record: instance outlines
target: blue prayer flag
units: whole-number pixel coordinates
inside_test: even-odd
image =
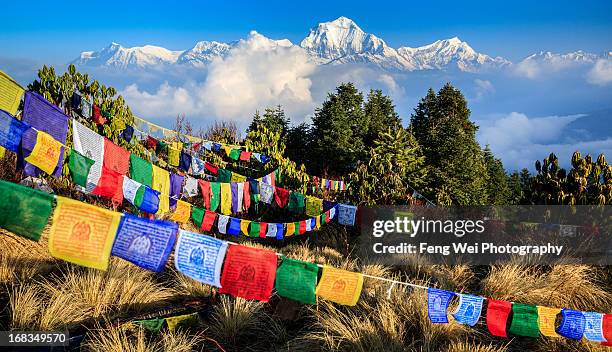
[[[585,325],[584,334],[585,338],[591,341],[596,342],[607,342],[603,334],[603,314],[594,312],[582,312],[585,319]]]
[[[178,224],[173,222],[159,220],[142,218],[129,214],[124,214],[121,220],[113,246],[111,254],[118,257],[125,259],[143,268],[156,272],[160,272],[163,268],[175,243]]]
[[[142,199],[138,198],[137,199],[134,205],[138,206],[139,210],[152,214],[158,213],[159,205],[160,201],[159,196],[160,196],[160,192],[149,187],[144,184],[138,191],[142,190]]]
[[[562,317],[562,321],[560,326],[557,331],[561,335],[568,338],[576,340],[580,340],[582,338],[585,328],[585,318],[582,312],[568,309],[564,309],[561,311]]]
[[[337,205],[338,213],[338,223],[342,225],[344,225],[353,226],[355,222],[355,219],[357,207],[355,206],[344,204],[339,204]]]
[[[429,318],[432,323],[448,323],[447,310],[450,300],[456,295],[452,292],[433,288],[428,288],[428,314]]]
[[[284,236],[284,226],[282,223],[279,223],[275,224],[277,228],[276,233],[276,239],[279,240],[283,240]]]
[[[459,305],[455,313],[453,313],[453,317],[459,322],[470,326],[474,326],[478,321],[481,314],[484,298],[482,297],[464,294],[459,295],[460,298]]]
[[[227,229],[227,234],[234,235],[236,236],[240,234],[240,219],[236,218],[230,217],[230,220],[229,225]]]
[[[0,145],[8,150],[15,152],[18,152],[22,137],[23,133],[30,127],[21,121],[16,119],[6,111],[0,109]]]
[[[228,246],[227,242],[205,235],[187,231],[181,229],[175,253],[175,265],[178,271],[196,280],[209,285],[220,287],[220,275],[223,262]]]

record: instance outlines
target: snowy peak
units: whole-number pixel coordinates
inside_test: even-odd
[[[540,51],[539,53],[531,55],[525,58],[523,62],[527,61],[544,62],[559,63],[563,62],[570,63],[568,62],[583,63],[593,63],[599,59],[607,57],[605,54],[600,55],[586,52],[579,50],[577,51],[563,54],[557,53],[553,53],[549,51]]]
[[[72,62],[79,65],[96,66],[108,66],[120,68],[125,68],[129,66],[141,67],[164,64],[171,64],[176,62],[182,51],[172,51],[162,47],[150,45],[139,47],[126,48],[115,42],[97,52],[88,51],[81,53],[80,57],[76,60]]]
[[[190,64],[197,67],[202,67],[211,62],[214,58],[221,57],[226,57],[231,48],[231,45],[215,41],[200,41],[192,48],[183,52],[178,58],[177,63],[182,64]]]

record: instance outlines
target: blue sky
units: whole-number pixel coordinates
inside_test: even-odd
[[[2,6],[5,13],[0,34],[1,56],[16,58],[23,57],[43,59],[47,62],[58,64],[67,62],[85,50],[97,50],[115,40],[125,46],[154,44],[173,49],[186,49],[199,40],[213,40],[228,41],[244,38],[251,29],[273,38],[286,38],[298,43],[316,23],[332,20],[342,15],[353,19],[367,32],[376,34],[395,47],[404,45],[413,46],[427,44],[437,39],[458,36],[480,52],[502,56],[514,61],[541,50],[564,52],[580,49],[593,52],[609,50],[612,43],[612,1],[606,1],[529,1],[487,2],[438,1],[434,3],[401,1],[395,2],[379,2],[341,1],[313,2],[267,1],[263,3],[234,1],[230,6],[220,1],[184,1],[180,2],[158,1],[138,2],[137,1],[49,1],[9,2]]]

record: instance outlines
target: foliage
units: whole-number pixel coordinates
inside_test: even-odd
[[[289,127],[289,119],[286,115],[281,105],[278,105],[274,108],[266,108],[263,116],[260,116],[259,111],[256,111],[251,124],[250,125],[247,130],[247,135],[249,131],[254,131],[259,124],[262,124],[269,130],[280,133],[281,137],[284,138],[287,134]]]
[[[478,205],[486,203],[487,197],[486,183],[487,175],[486,169],[480,148],[475,138],[475,134],[478,127],[469,119],[470,113],[465,99],[462,93],[451,85],[447,83],[437,94],[431,89],[419,103],[412,116],[410,128],[422,148],[424,153],[429,175],[425,193],[434,196],[438,204]]]
[[[287,133],[286,142],[286,150],[285,155],[290,159],[294,161],[298,164],[311,164],[308,158],[311,144],[310,141],[310,136],[311,132],[310,127],[307,123],[302,123],[298,125],[290,128]]]
[[[364,138],[364,142],[365,146],[371,146],[381,132],[384,132],[388,129],[395,131],[402,127],[400,118],[396,111],[392,101],[390,97],[383,95],[382,90],[370,90],[364,109],[365,114],[368,120],[368,128]]]
[[[389,128],[387,132],[378,135],[370,152],[370,160],[366,163],[360,163],[355,172],[350,174],[350,182],[349,195],[354,201],[364,205],[370,205],[383,204],[387,205],[400,204],[407,204],[412,193],[411,188],[419,188],[425,183],[425,177],[424,158],[418,144],[412,135],[402,128],[394,130]]]
[[[502,161],[494,156],[488,145],[487,145],[483,151],[483,158],[487,171],[487,180],[486,184],[487,194],[487,205],[505,205],[509,203],[511,196],[511,191],[508,182],[508,177],[505,172]]]

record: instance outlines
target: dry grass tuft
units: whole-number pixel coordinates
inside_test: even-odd
[[[175,332],[166,331],[159,335],[148,336],[143,328],[121,327],[108,326],[104,327],[97,326],[97,328],[89,331],[85,342],[81,348],[85,351],[131,352],[187,352],[196,350],[196,348],[202,341],[200,334],[192,335],[177,331]]]

